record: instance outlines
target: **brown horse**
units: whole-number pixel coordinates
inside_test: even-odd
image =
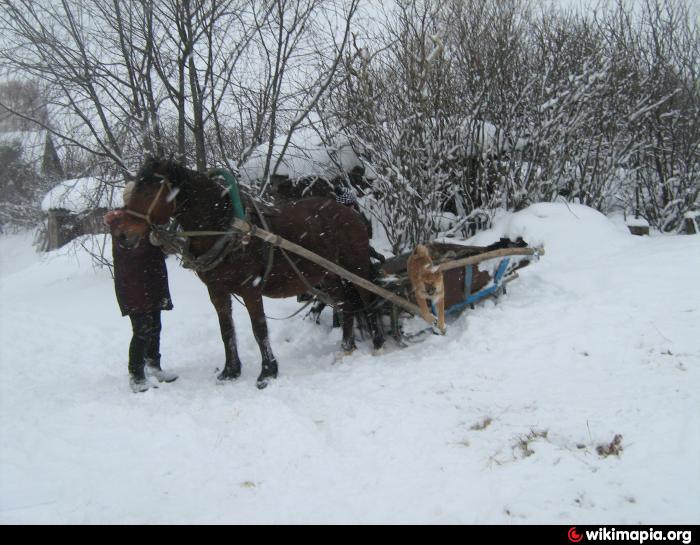
[[[305,259],[292,255],[285,257],[276,248],[270,264],[269,246],[252,236],[248,243],[239,243],[212,269],[195,271],[205,284],[218,316],[226,359],[219,380],[232,380],[240,376],[241,364],[237,350],[231,303],[231,293],[242,297],[250,318],[254,334],[262,355],[262,370],[258,380],[258,387],[265,388],[269,379],[277,377],[278,365],[270,346],[262,297],[284,298],[302,294],[312,286],[319,287],[336,302],[343,315],[343,332],[342,349],[347,352],[354,350],[354,314],[372,306],[374,296]],[[234,213],[234,205],[222,187],[206,175],[187,169],[174,161],[150,159],[141,168],[125,205],[126,214],[118,234],[126,243],[136,245],[149,233],[151,226],[165,224],[173,216],[185,231],[229,231]],[[360,216],[350,209],[329,199],[307,198],[281,206],[276,213],[265,217],[270,231],[319,255],[364,278],[370,277],[370,254],[367,228]],[[221,236],[197,236],[190,239],[189,251],[194,257],[203,256],[221,240]],[[382,347],[384,338],[375,316],[369,312],[368,323],[376,350]],[[254,210],[248,210],[249,221],[260,225],[261,220]]]

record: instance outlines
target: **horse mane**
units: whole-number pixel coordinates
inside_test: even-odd
[[[161,177],[165,177],[173,187],[180,187],[188,180],[199,175],[198,172],[189,170],[181,163],[172,158],[160,158],[148,156],[137,174],[137,183],[143,183],[155,180],[159,182]]]
[[[161,177],[165,177],[173,188],[184,189],[184,186],[191,186],[199,181],[208,182],[214,187],[220,188],[222,196],[227,192],[227,188],[204,173],[189,169],[173,158],[160,158],[148,156],[137,174],[136,183],[150,184],[156,182],[160,183]],[[248,189],[239,186],[242,203],[249,216],[254,222],[258,224],[258,212],[267,217],[279,216],[281,211],[278,205],[254,196]]]

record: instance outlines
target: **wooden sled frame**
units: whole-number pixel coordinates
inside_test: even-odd
[[[444,274],[443,281],[447,291],[451,283],[452,301],[447,300],[445,304],[445,316],[457,315],[468,307],[473,309],[475,304],[489,297],[497,298],[506,292],[506,284],[519,277],[516,270],[528,265],[532,260],[536,260],[545,253],[543,248],[529,248],[521,242],[523,246],[516,248],[502,248],[494,250],[482,247],[463,247],[452,245],[457,249],[461,248],[476,254],[466,257],[444,261],[435,266]],[[433,328],[426,328],[412,335],[404,335],[401,324],[402,309],[390,303],[388,308],[384,313],[389,316],[392,337],[401,345],[405,345],[404,340],[414,338],[431,330],[436,334],[441,333]],[[388,289],[401,294],[412,301],[415,287],[410,285],[402,271],[395,271],[384,279],[383,284]],[[493,268],[493,274],[478,269],[479,264],[489,260],[501,258]],[[481,276],[482,285],[477,290],[471,290],[475,276]],[[462,294],[454,293],[457,283],[462,287]],[[437,315],[437,309],[431,303],[430,308],[433,315]],[[507,239],[503,239],[501,243],[513,243]],[[482,282],[485,275],[489,277],[488,282]],[[515,261],[514,257],[519,255],[520,259]]]

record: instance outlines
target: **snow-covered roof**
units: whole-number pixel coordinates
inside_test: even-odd
[[[62,209],[77,213],[96,208],[115,208],[123,206],[122,190],[111,183],[107,183],[103,180],[95,177],[86,177],[63,181],[47,193],[42,200],[41,207],[45,212],[51,209]]]
[[[295,132],[292,136],[284,157],[275,174],[295,179],[310,177],[319,177],[330,180],[351,172],[356,168],[365,168],[364,163],[356,153],[348,139],[342,136],[338,137],[332,146],[327,147],[322,140],[318,133],[311,129],[303,129]],[[241,181],[248,182],[262,179],[269,145],[263,144],[255,149],[246,162],[240,166]],[[286,139],[286,135],[276,139],[274,142],[270,168],[273,168],[281,152]]]

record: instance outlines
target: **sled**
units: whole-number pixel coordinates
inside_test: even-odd
[[[457,316],[467,308],[473,308],[476,303],[490,297],[497,298],[506,293],[506,285],[518,277],[518,270],[526,266],[544,254],[544,248],[531,248],[520,238],[514,241],[503,237],[497,243],[484,247],[442,243],[435,242],[427,244],[434,266],[442,272],[444,285],[445,316]],[[387,260],[379,270],[378,283],[395,294],[416,304],[415,287],[411,283],[407,269],[407,263],[411,252]],[[388,300],[383,307],[383,314],[389,317],[392,336],[401,344],[431,330],[431,327],[410,335],[404,334],[402,324],[406,311]],[[432,315],[437,315],[435,307],[431,304]]]

